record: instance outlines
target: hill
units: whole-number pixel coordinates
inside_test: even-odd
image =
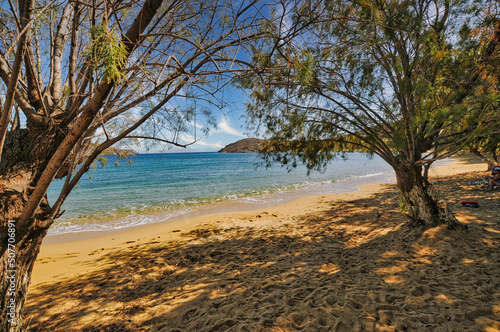
[[[219,151],[217,152],[222,153],[258,153],[260,148],[261,143],[265,140],[261,139],[255,138],[246,138],[248,139],[243,139],[233,143],[229,144]]]
[[[115,155],[123,157],[132,156],[136,155],[138,153],[137,152],[131,149],[121,149],[113,147],[110,147],[105,150],[104,151],[101,155]]]

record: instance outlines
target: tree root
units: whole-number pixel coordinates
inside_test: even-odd
[[[458,220],[448,206],[447,202],[443,200],[442,200],[438,202],[438,206],[440,214],[440,218],[444,224],[447,224],[448,229],[452,230],[457,229],[469,230],[468,229],[468,225],[463,223]]]

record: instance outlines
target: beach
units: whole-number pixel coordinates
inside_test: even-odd
[[[65,240],[44,242],[34,268],[25,313],[25,321],[31,331],[486,331],[500,331],[500,190],[489,192],[474,183],[487,174],[485,165],[454,161],[449,164],[431,169],[430,176],[441,199],[445,200],[455,215],[467,228],[448,229],[446,225],[426,230],[408,228],[400,211],[398,194],[394,183],[362,185],[354,192],[300,197],[278,205],[246,211],[224,211],[122,230],[67,236]],[[461,207],[461,200],[479,201],[479,208]]]

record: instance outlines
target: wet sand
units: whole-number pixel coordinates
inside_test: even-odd
[[[32,331],[500,331],[500,190],[489,192],[470,182],[478,180],[486,173],[484,164],[454,163],[430,171],[441,199],[445,200],[460,221],[467,224],[468,228],[451,230],[444,226],[427,230],[407,228],[399,209],[399,198],[394,184],[367,185],[352,193],[302,197],[286,203],[260,210],[211,214],[74,241],[44,244],[35,266],[24,318]],[[480,208],[467,208],[460,205],[461,200],[479,200]]]

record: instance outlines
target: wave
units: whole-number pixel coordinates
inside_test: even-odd
[[[332,192],[340,192],[321,189],[333,184],[341,185],[340,193],[356,190],[351,180],[366,178],[375,178],[389,173],[385,172],[376,173],[352,177],[341,180],[309,181],[281,186],[258,188],[244,191],[204,197],[194,197],[172,200],[163,204],[155,204],[151,205],[141,204],[120,209],[112,208],[108,210],[68,217],[55,222],[53,226],[49,231],[49,235],[93,231],[102,231],[119,229],[167,221],[173,218],[181,216],[197,210],[205,209],[225,204],[250,204],[257,205],[261,204],[278,203],[283,201],[282,194],[296,194],[301,195],[316,194],[328,191]]]
[[[356,186],[369,182],[388,182],[389,166],[381,160],[370,159],[368,163],[362,154],[353,154],[350,161],[338,163],[324,172],[307,176],[305,167],[290,173],[285,169],[279,167],[255,169],[254,164],[258,156],[209,154],[171,156],[160,160],[156,157],[139,155],[133,167],[122,166],[105,169],[97,169],[92,179],[82,180],[80,188],[73,192],[63,206],[68,212],[55,222],[48,235],[79,232],[108,230],[165,221],[194,211],[220,205],[237,203],[245,205],[276,204],[282,202],[285,196],[293,195],[297,196],[324,193],[335,193],[353,191]],[[56,183],[49,190],[49,201],[56,199],[61,183]]]

